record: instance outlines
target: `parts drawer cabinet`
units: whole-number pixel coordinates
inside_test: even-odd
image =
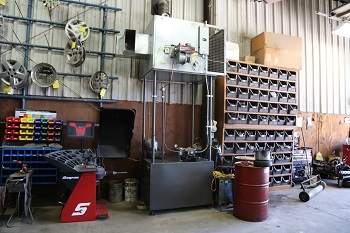
[[[33,184],[57,184],[57,168],[48,163],[43,157],[43,155],[51,152],[59,150],[58,148],[41,148],[15,147],[2,147],[1,167],[0,180],[0,185],[4,185],[9,176],[22,168],[18,165],[18,161],[22,161],[22,164],[26,164],[28,168],[34,171],[32,179]]]
[[[218,122],[217,129],[217,136],[220,142],[225,159],[234,162],[239,160],[234,158],[238,155],[240,160],[244,156],[254,156],[256,150],[270,150],[273,164],[270,168],[270,190],[286,188],[290,187],[292,183],[292,157],[294,146],[293,136],[298,110],[297,70],[272,67],[240,61],[227,60],[227,73],[226,77],[215,80],[215,117]]]

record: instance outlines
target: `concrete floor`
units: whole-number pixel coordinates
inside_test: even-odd
[[[320,192],[308,202],[301,202],[299,199],[299,194],[301,190],[298,184],[294,188],[283,190],[270,192],[269,199],[269,212],[268,217],[265,221],[259,222],[249,222],[240,220],[233,216],[232,209],[222,211],[217,207],[198,207],[163,211],[159,211],[153,216],[148,216],[148,210],[139,210],[135,208],[135,203],[130,202],[110,203],[105,200],[98,201],[98,203],[103,202],[108,204],[109,215],[109,219],[74,223],[60,223],[60,213],[61,207],[56,205],[48,206],[35,206],[34,221],[32,225],[15,220],[16,226],[9,228],[6,227],[6,222],[12,211],[11,209],[6,210],[5,215],[0,217],[0,232],[53,233],[88,233],[92,232],[107,233],[111,232],[116,233],[156,233],[199,232],[203,233],[208,232],[220,233],[225,232],[253,232],[300,233],[305,232],[309,233],[350,232],[350,188],[338,188],[335,180],[324,180],[327,184],[326,189]]]

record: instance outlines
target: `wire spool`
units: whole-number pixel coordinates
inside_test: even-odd
[[[51,64],[45,63],[41,63],[34,66],[31,71],[31,78],[34,83],[40,87],[44,87],[45,88],[49,87],[53,85],[57,78],[57,73],[55,69]]]
[[[65,32],[68,38],[71,39],[76,38],[80,41],[83,42],[88,38],[90,34],[90,30],[86,23],[84,21],[77,19],[72,19],[68,21],[65,27]]]
[[[90,78],[90,82],[89,82],[91,90],[97,93],[100,93],[103,88],[106,89],[107,89],[109,85],[109,81],[108,77],[106,73],[102,71],[98,71]]]
[[[6,60],[1,63],[0,72],[0,77],[2,82],[9,86],[10,86],[15,89],[19,89],[23,88],[26,84],[28,80],[28,76],[26,68],[21,64],[15,60]]]
[[[74,38],[73,38],[69,40],[68,41],[64,50],[64,56],[66,63],[74,67],[78,67],[78,66],[82,65],[85,60],[86,54],[85,49],[82,44],[78,39]]]
[[[49,11],[53,10],[54,8],[60,5],[60,1],[58,0],[43,0],[43,3],[44,7],[47,7]]]

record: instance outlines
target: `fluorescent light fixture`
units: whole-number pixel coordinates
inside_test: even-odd
[[[340,23],[339,26],[336,27],[332,32],[333,34],[345,37],[350,38],[350,23]]]

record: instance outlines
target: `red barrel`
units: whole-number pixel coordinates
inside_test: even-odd
[[[246,162],[236,162],[235,165],[235,176],[233,189],[234,197],[234,208],[233,215],[238,218],[242,220],[254,222],[258,222],[267,219],[268,215],[269,187],[269,167],[256,167]]]

